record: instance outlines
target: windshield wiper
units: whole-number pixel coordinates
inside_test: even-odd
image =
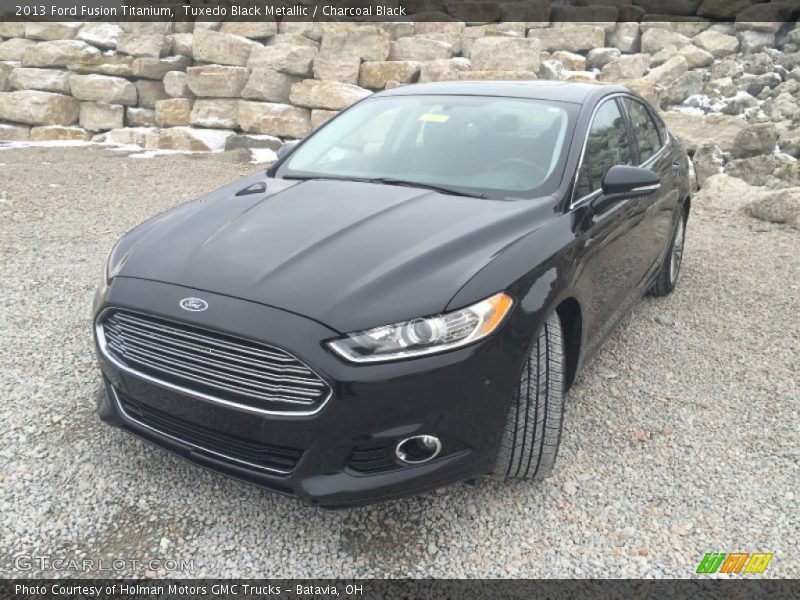
[[[287,180],[309,181],[310,180],[331,180],[346,181],[367,182],[372,181],[368,179],[351,177],[328,175],[285,175],[280,178]]]
[[[445,194],[484,199],[488,197],[484,193],[471,192],[449,187],[389,177],[369,178],[352,177],[329,175],[284,175],[282,179],[303,181],[314,180],[335,180],[401,186],[432,190]]]
[[[487,197],[484,193],[465,191],[459,189],[438,185],[400,179],[387,177],[380,178],[373,178],[365,180],[371,183],[378,183],[388,185],[392,185],[427,189],[450,195],[456,195],[484,199]]]

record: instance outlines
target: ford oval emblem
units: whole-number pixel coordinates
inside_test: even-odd
[[[179,304],[181,308],[188,311],[197,312],[204,311],[208,308],[208,304],[206,301],[199,298],[190,297],[182,299]]]

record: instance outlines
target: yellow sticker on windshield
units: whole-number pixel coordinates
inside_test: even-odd
[[[419,116],[419,121],[434,122],[442,123],[448,121],[450,117],[449,115],[427,113]]]

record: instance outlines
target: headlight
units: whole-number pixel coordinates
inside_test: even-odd
[[[358,363],[380,362],[431,354],[462,347],[484,338],[495,331],[509,311],[513,302],[510,296],[502,292],[468,307],[445,314],[388,325],[349,334],[339,339],[327,342],[331,349],[347,360]]]

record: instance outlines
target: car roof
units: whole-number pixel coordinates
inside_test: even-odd
[[[582,104],[590,100],[596,100],[611,93],[630,92],[623,85],[588,82],[549,81],[539,80],[513,80],[511,81],[457,81],[424,83],[398,86],[375,94],[375,96],[451,95],[466,95],[512,97],[577,103]]]

